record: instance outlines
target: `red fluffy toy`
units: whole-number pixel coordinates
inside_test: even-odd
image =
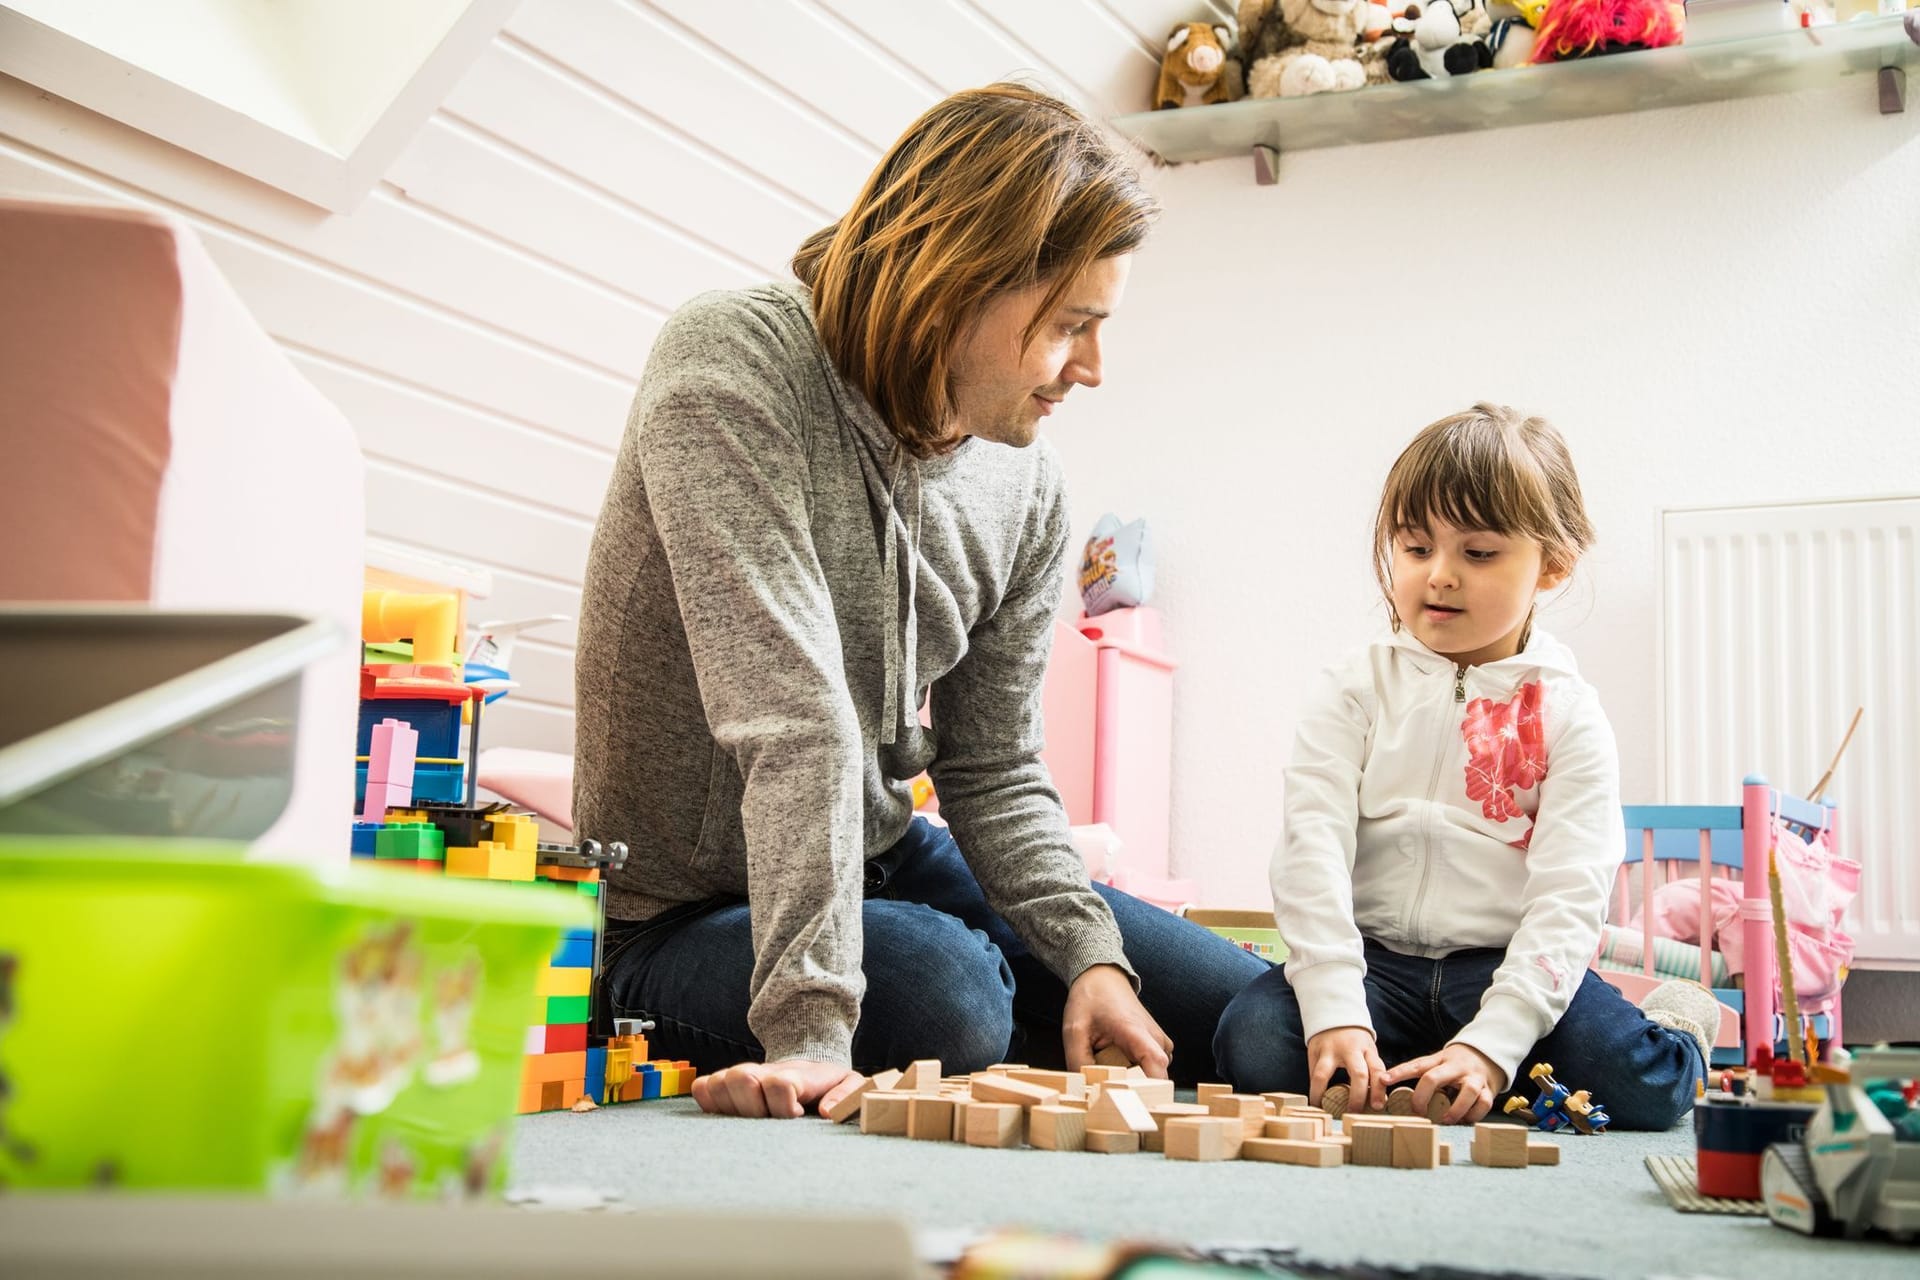
[[[1538,64],[1678,44],[1684,35],[1684,6],[1677,0],[1550,0],[1539,23],[1529,62]]]

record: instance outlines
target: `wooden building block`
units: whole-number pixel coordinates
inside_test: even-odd
[[[1058,1091],[991,1073],[977,1073],[972,1078],[971,1092],[975,1102],[1010,1103],[1026,1107],[1055,1104],[1061,1096]]]
[[[974,1104],[969,1094],[949,1094],[944,1095],[954,1103],[951,1120],[950,1140],[957,1143],[965,1143],[966,1137],[967,1115]],[[1000,1104],[979,1104],[983,1105],[1002,1105]]]
[[[1089,1107],[1087,1125],[1089,1132],[1100,1130],[1115,1132],[1122,1131],[1140,1134],[1155,1131],[1157,1126],[1147,1107],[1130,1088],[1109,1084],[1102,1088]]]
[[[1097,1084],[1111,1082],[1124,1082],[1127,1078],[1126,1068],[1093,1064],[1082,1068],[1080,1073],[1089,1087]]]
[[[1084,1112],[1088,1110],[1091,1104],[1091,1098],[1085,1094],[1078,1096],[1061,1096],[1054,1105],[1072,1108]]]
[[[989,1072],[1005,1074],[1013,1071],[1029,1069],[1029,1065],[1024,1063],[997,1063],[985,1069]]]
[[[1278,1114],[1290,1107],[1304,1107],[1310,1104],[1307,1095],[1276,1091],[1263,1093],[1259,1095],[1269,1103],[1274,1114]]]
[[[1169,1120],[1177,1118],[1208,1115],[1207,1109],[1197,1104],[1183,1103],[1171,1103],[1166,1105],[1150,1107],[1148,1112],[1156,1124],[1156,1132],[1142,1135],[1143,1150],[1154,1152],[1164,1152],[1165,1127]]]
[[[875,1090],[891,1092],[903,1074],[896,1070],[889,1070],[878,1075],[864,1078],[854,1091],[838,1100],[832,1107],[822,1110],[822,1116],[837,1124],[842,1123],[860,1114],[866,1094]]]
[[[1026,1111],[1016,1104],[998,1103],[972,1103],[966,1109],[964,1140],[967,1145],[1002,1148],[1017,1148],[1023,1144],[1023,1119]]]
[[[1353,1119],[1346,1122],[1346,1133],[1351,1141],[1349,1157],[1351,1163],[1358,1166],[1391,1167],[1393,1163],[1393,1126],[1366,1120]]]
[[[1234,1118],[1241,1123],[1244,1137],[1256,1137],[1263,1136],[1264,1125],[1268,1117],[1265,1101],[1260,1097],[1251,1095],[1226,1094],[1212,1097],[1208,1102],[1210,1114]]]
[[[1242,1144],[1241,1159],[1296,1165],[1307,1167],[1340,1167],[1344,1162],[1344,1150],[1335,1144],[1263,1137],[1246,1139]]]
[[[1141,1134],[1131,1131],[1106,1131],[1090,1129],[1085,1132],[1084,1149],[1089,1152],[1104,1154],[1131,1154],[1141,1151]]]
[[[917,1060],[906,1070],[898,1086],[901,1091],[923,1094],[933,1094],[938,1092],[943,1070],[939,1060]]]
[[[1209,1105],[1213,1097],[1232,1094],[1233,1090],[1230,1085],[1217,1083],[1201,1083],[1196,1086],[1196,1101],[1201,1105]]]
[[[1315,1141],[1324,1136],[1319,1124],[1315,1120],[1304,1117],[1269,1117],[1264,1124],[1261,1137],[1271,1139],[1308,1142]]]
[[[1126,1086],[1149,1108],[1171,1104],[1175,1101],[1175,1084],[1170,1080],[1144,1078],[1131,1079]]]
[[[908,1102],[916,1095],[890,1090],[868,1090],[860,1112],[860,1126],[863,1134],[904,1136],[907,1132],[908,1118]]]
[[[1350,1090],[1346,1084],[1333,1084],[1324,1088],[1319,1106],[1333,1118],[1340,1119],[1345,1115],[1350,1103]]]
[[[1414,1113],[1415,1090],[1407,1086],[1400,1086],[1393,1089],[1388,1093],[1386,1111],[1391,1116],[1408,1116]]]
[[[1439,1131],[1430,1124],[1398,1125],[1392,1128],[1391,1159],[1394,1168],[1431,1169],[1439,1165]]]
[[[1120,1067],[1124,1069],[1135,1065],[1130,1056],[1116,1045],[1108,1045],[1097,1052],[1094,1056],[1094,1062],[1099,1065]]]
[[[1078,1073],[1055,1071],[1023,1069],[1006,1073],[1011,1079],[1053,1090],[1064,1097],[1079,1097],[1086,1093],[1085,1078]]]
[[[1085,1112],[1069,1107],[1041,1105],[1028,1109],[1029,1143],[1036,1148],[1060,1151],[1078,1151],[1084,1149],[1085,1127]]]
[[[1443,1142],[1438,1146],[1438,1154],[1439,1164],[1443,1166],[1450,1166],[1453,1162],[1451,1144]]]
[[[1482,1122],[1474,1126],[1471,1148],[1473,1162],[1484,1167],[1507,1168],[1526,1168],[1528,1163],[1528,1129],[1517,1125]]]
[[[950,1099],[928,1094],[916,1093],[910,1096],[908,1107],[907,1137],[921,1140],[953,1141],[955,1103]]]
[[[1237,1117],[1208,1115],[1176,1117],[1168,1120],[1163,1134],[1166,1158],[1193,1161],[1211,1161],[1239,1159],[1245,1138],[1244,1130]]]
[[[1558,1165],[1560,1161],[1561,1148],[1559,1144],[1551,1141],[1530,1139],[1526,1145],[1527,1164],[1531,1166],[1536,1165]]]

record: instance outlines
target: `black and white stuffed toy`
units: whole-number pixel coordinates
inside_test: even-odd
[[[1433,0],[1424,7],[1410,4],[1403,15],[1393,21],[1397,36],[1387,55],[1387,72],[1393,80],[1402,81],[1465,75],[1492,67],[1494,56],[1485,36],[1491,25],[1483,0]]]

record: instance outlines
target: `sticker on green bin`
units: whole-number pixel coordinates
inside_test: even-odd
[[[578,1024],[589,1022],[589,997],[581,995],[571,996],[550,996],[546,998],[546,1013],[545,1022],[549,1025]]]
[[[10,1020],[1,1021],[0,1183],[15,1187],[195,1188],[439,1199],[489,1193],[501,1188],[520,1084],[524,1030],[539,1017],[538,975],[563,931],[592,923],[590,905],[569,895],[529,894],[510,886],[399,875],[360,865],[323,878],[296,867],[243,861],[244,848],[195,842],[0,838],[0,980],[10,985]]]

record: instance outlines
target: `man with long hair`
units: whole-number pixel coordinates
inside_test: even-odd
[[[1100,336],[1158,208],[1129,165],[1082,115],[1042,92],[1008,84],[960,93],[933,107],[889,150],[846,215],[804,242],[791,264],[799,281],[700,296],[670,318],[651,350],[591,547],[577,663],[576,829],[633,851],[607,887],[606,1011],[655,1020],[657,1050],[701,1068],[694,1095],[707,1110],[787,1117],[834,1102],[868,1072],[929,1057],[966,1072],[1009,1057],[1079,1067],[1110,1045],[1154,1075],[1212,1076],[1211,1038],[1223,1007],[1267,965],[1200,928],[1108,888],[1090,884],[1040,756],[1041,687],[1071,539],[1059,465],[1036,428],[1065,396],[1101,381]],[[914,816],[909,782],[927,770],[947,827]]]

